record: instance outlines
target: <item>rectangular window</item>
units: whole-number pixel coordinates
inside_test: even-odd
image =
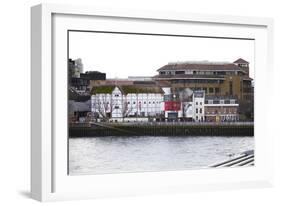
[[[235,99],[231,99],[230,102],[230,104],[235,104],[236,103]]]
[[[213,100],[213,104],[219,104],[221,102],[218,100]]]
[[[214,91],[214,89],[213,88],[209,88],[209,93],[213,93]]]
[[[198,108],[196,108],[196,113],[198,113]]]
[[[219,93],[220,92],[220,88],[215,88],[215,93]]]
[[[175,71],[175,74],[185,74],[185,72],[183,71]]]

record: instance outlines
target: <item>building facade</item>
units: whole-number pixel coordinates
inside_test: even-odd
[[[207,97],[205,100],[205,121],[210,122],[228,122],[239,121],[239,105],[237,99],[230,98],[224,97]]]
[[[79,58],[74,60],[70,59],[69,59],[68,63],[69,77],[80,78],[80,74],[83,73],[83,64],[81,59]]]
[[[93,87],[91,93],[91,102],[92,114],[98,119],[102,119],[106,121],[116,121],[118,122],[123,121],[126,117],[126,121],[130,121],[130,118],[136,121],[138,118],[140,121],[144,120],[148,120],[148,118],[155,118],[160,116],[163,111],[163,90],[158,87],[147,87],[132,85],[117,85],[119,86],[111,85],[105,85],[97,87]]]
[[[216,62],[200,61],[202,62],[184,62],[170,63],[158,69],[158,75],[154,76],[154,80],[158,82],[159,85],[168,85],[174,89],[179,91],[189,87],[192,91],[198,90],[204,90],[206,95],[227,96],[231,96],[235,97],[240,100],[244,100],[251,99],[253,95],[252,80],[249,76],[249,63],[243,59],[239,59],[232,63]]]
[[[106,74],[96,71],[92,72],[80,73],[79,76],[75,72],[84,70],[73,69],[70,86],[69,93],[73,100],[78,101],[83,95],[87,94],[91,100],[91,116],[97,121],[149,121],[172,121],[215,122],[238,121],[243,119],[243,121],[253,121],[254,89],[251,78],[249,76],[249,63],[241,58],[232,63],[216,62],[186,62],[170,63],[157,70],[159,74],[153,77],[130,77],[127,79],[106,79]],[[69,59],[69,67],[77,67],[76,60]],[[80,68],[82,63],[80,60]],[[75,97],[79,94],[79,98]]]
[[[81,59],[77,59],[75,60],[69,59],[68,62],[68,78],[69,86],[74,89],[81,94],[86,93],[84,92],[89,92],[90,88],[90,83],[91,81],[106,80],[106,75],[107,74],[96,71],[88,71],[84,73],[83,72],[83,66],[82,61]]]
[[[239,105],[238,100],[232,97],[222,96],[206,96],[204,90],[196,90],[187,98],[180,98],[179,95],[174,94],[164,95],[164,103],[165,121],[182,121],[186,122],[190,121],[195,122],[230,122],[239,121]]]
[[[193,113],[192,117],[195,122],[204,122],[205,120],[205,91],[203,90],[199,91],[194,91],[193,96]]]

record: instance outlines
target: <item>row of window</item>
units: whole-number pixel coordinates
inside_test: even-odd
[[[209,88],[209,93],[215,93],[213,92],[218,93],[220,92],[220,88],[216,88],[218,87],[214,88]],[[206,91],[208,89],[206,88],[202,89]]]
[[[157,102],[153,101],[154,102],[149,101],[148,104],[159,104],[162,102],[159,101],[155,101]],[[143,104],[147,104],[146,100],[145,102],[144,100]],[[136,102],[135,101],[131,102],[134,104],[136,104]],[[129,101],[126,103],[128,104],[132,103]],[[139,101],[139,104],[141,104],[141,101]]]
[[[202,113],[202,108],[199,109],[199,111],[197,107],[196,110],[196,114],[198,114],[198,110],[201,115]]]
[[[201,115],[200,120],[198,116],[196,116],[196,120],[203,121],[204,121],[204,117],[202,116]]]
[[[230,99],[232,100],[205,100],[205,104],[236,104],[237,103],[235,99]]]
[[[148,104],[159,104],[162,102],[158,101],[152,101],[154,102],[149,101]],[[102,102],[97,102],[97,104],[105,104]],[[131,104],[131,103],[129,100],[127,103],[128,105]],[[136,102],[135,101],[131,102],[134,104],[136,104]],[[145,101],[142,103],[147,104],[147,102]],[[141,101],[139,101],[139,104],[141,104]],[[109,102],[104,103],[107,104],[109,104]]]
[[[220,88],[218,87],[189,87],[191,90],[196,91],[204,90],[206,94],[207,93],[211,93],[210,94],[214,93],[216,94],[220,93]]]
[[[115,108],[113,109],[117,109],[121,108],[117,105],[113,107]],[[150,108],[149,110],[153,111],[154,109],[155,111],[155,108]],[[152,109],[153,109],[153,110],[152,110]]]
[[[204,113],[209,114],[236,114],[237,112],[236,111],[232,111],[226,112],[227,111],[222,112],[218,111],[207,111]]]
[[[114,94],[114,97],[119,97],[121,95],[117,94]],[[161,98],[161,96],[158,97]],[[156,95],[157,95],[157,94],[156,93]],[[140,95],[139,94],[139,96],[140,96]],[[157,98],[157,97],[156,96],[156,98]]]
[[[186,74],[203,75],[233,75],[238,74],[238,71],[196,71],[188,70],[186,71],[180,70],[176,71],[160,71],[159,75],[169,75],[182,74]]]
[[[170,81],[174,84],[183,83],[209,83],[207,84],[211,83],[215,83],[220,84],[218,83],[223,83],[224,80],[210,79],[177,79]]]

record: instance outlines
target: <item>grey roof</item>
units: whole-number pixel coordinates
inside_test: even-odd
[[[69,100],[68,103],[68,111],[71,112],[75,112],[79,111],[80,112],[84,112],[91,111],[91,101],[89,100],[85,102],[78,102],[71,100]]]
[[[85,95],[82,95],[77,92],[75,88],[69,87],[68,90],[68,99],[71,100],[82,102],[84,102],[88,100],[90,100],[90,94],[89,94],[85,92]]]
[[[235,61],[233,62],[236,64],[242,63],[243,64],[248,64],[250,63],[245,60],[241,58],[240,58]]]
[[[214,71],[243,71],[242,69],[233,63],[216,64],[208,62],[204,63],[206,64],[201,63],[185,62],[184,63],[180,63],[168,64],[158,69],[157,71],[162,71],[181,70],[194,70],[209,71],[207,70]]]

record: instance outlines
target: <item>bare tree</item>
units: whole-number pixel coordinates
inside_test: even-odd
[[[126,98],[122,99],[122,114],[123,120],[125,117],[129,117],[128,116],[133,109],[131,105],[131,107],[128,106],[128,101],[127,103]]]
[[[103,119],[106,119],[106,101],[104,101],[104,97],[102,97],[102,100],[100,95],[97,96],[96,94],[96,100],[94,104],[95,109],[96,109],[99,114],[100,115],[101,115]]]
[[[111,117],[116,105],[116,102],[113,100],[112,95],[102,94],[103,95],[96,96],[96,100],[94,104],[94,106],[98,112],[104,120],[108,121]]]

